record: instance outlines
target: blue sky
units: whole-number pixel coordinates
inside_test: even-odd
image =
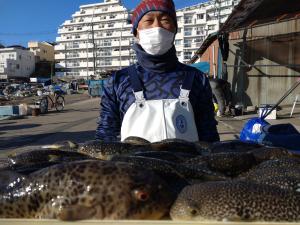
[[[57,35],[57,29],[65,20],[70,19],[72,14],[79,9],[80,5],[103,2],[100,0],[0,0],[0,42],[6,46],[19,44],[20,45],[27,46],[27,42],[31,40],[42,41],[47,41],[54,42]],[[205,1],[203,0],[174,0],[177,9],[187,6],[196,4]],[[139,1],[135,0],[123,0],[123,4],[129,9],[134,8]]]

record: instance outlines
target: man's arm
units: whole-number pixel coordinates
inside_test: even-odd
[[[202,89],[199,95],[200,95],[198,100],[196,104],[196,109],[194,110],[196,126],[197,126],[199,139],[200,141],[213,142],[218,141],[220,140],[219,135],[217,129],[217,122],[215,119],[213,102],[212,101],[212,91],[208,80],[204,74],[203,74],[202,80],[201,78],[202,87],[198,87],[196,88]]]
[[[109,141],[114,141],[118,140],[117,136],[120,134],[121,124],[120,120],[119,105],[114,87],[114,76],[111,76],[111,77],[108,81],[104,87],[103,94],[101,101],[100,108],[100,115],[98,121],[98,126],[96,132],[96,139],[98,140]]]

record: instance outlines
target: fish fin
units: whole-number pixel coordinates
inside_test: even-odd
[[[71,221],[80,220],[91,219],[96,213],[96,209],[93,207],[89,207],[81,205],[72,205],[70,206],[64,206],[57,215],[58,219],[65,221]]]

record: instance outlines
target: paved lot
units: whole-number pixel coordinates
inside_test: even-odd
[[[100,98],[94,98],[91,99],[86,96],[75,96],[72,100],[70,99],[64,111],[60,113],[53,111],[43,115],[35,117],[29,116],[23,119],[8,120],[0,121],[0,154],[2,154],[16,150],[18,151],[30,148],[34,146],[50,144],[61,141],[70,140],[77,142],[82,142],[93,139],[95,134],[96,124],[99,113],[99,106]],[[255,116],[253,115],[246,115],[234,118],[226,117],[218,118],[219,123],[218,130],[220,134],[221,140],[230,140],[237,139],[242,128],[247,121]],[[271,124],[292,122],[300,132],[300,105],[296,110],[293,118],[289,118],[290,107],[287,107],[278,113],[281,119],[269,121]]]

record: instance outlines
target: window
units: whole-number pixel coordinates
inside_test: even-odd
[[[178,27],[177,33],[181,33],[181,30],[183,29],[179,28]]]
[[[79,35],[75,35],[75,39],[78,39],[82,37]]]
[[[79,22],[84,22],[84,20],[85,19],[81,18],[80,17]]]
[[[19,54],[19,60],[23,59],[22,58],[21,54],[20,56]]]
[[[181,40],[175,40],[175,45],[177,46],[181,45]]]
[[[81,25],[80,27],[77,27],[77,30],[82,30],[82,29]]]
[[[189,24],[192,23],[192,15],[185,15],[184,18],[184,22],[185,24]]]
[[[215,25],[208,25],[208,30],[214,30],[215,29]]]
[[[204,14],[197,14],[197,19],[204,19]]]
[[[193,52],[184,52],[184,60],[188,60],[191,59],[192,53]]]
[[[107,31],[106,36],[112,36],[112,32],[108,32]]]
[[[184,40],[184,47],[186,48],[191,47],[192,40]]]
[[[20,65],[18,64],[16,64],[16,69],[20,69]]]
[[[185,28],[184,31],[184,35],[187,36],[191,36],[192,34],[192,28]]]
[[[201,35],[205,33],[204,27],[202,26],[198,27],[195,28],[196,32],[196,35]]]
[[[108,27],[114,27],[114,24],[112,23],[108,23]]]
[[[104,50],[99,52],[99,56],[111,56],[111,51],[109,50]]]
[[[108,66],[112,64],[112,63],[111,59],[106,59],[102,60],[98,60],[98,64],[101,66]]]

